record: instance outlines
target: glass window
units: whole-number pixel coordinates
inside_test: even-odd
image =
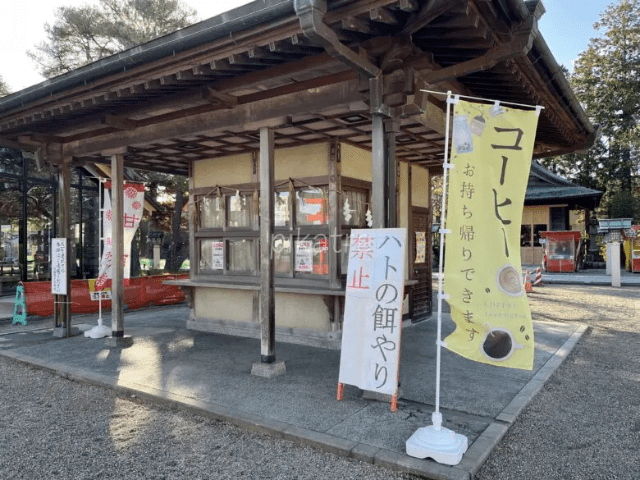
[[[575,245],[571,239],[549,239],[549,259],[558,259],[569,260],[574,258],[575,249]]]
[[[202,240],[200,244],[200,259],[199,270],[207,270],[220,271],[224,269],[224,256],[223,248],[224,244],[222,238],[217,239],[212,239]]]
[[[346,275],[348,271],[349,249],[350,245],[349,236],[343,236],[341,240],[340,251],[339,250],[340,258],[340,272],[342,275]]]
[[[226,199],[228,204],[228,227],[233,228],[253,228],[253,217],[254,213],[253,202],[253,195],[241,194],[227,197]]]
[[[545,224],[535,224],[534,227],[534,246],[538,246],[539,247],[543,245],[540,243],[541,235],[540,237],[540,232],[547,231],[547,225]]]
[[[367,196],[366,192],[362,191],[351,190],[343,189],[342,193],[341,218],[342,225],[356,227],[364,227],[366,226]]]
[[[568,229],[568,207],[550,207],[551,226],[550,230],[555,231],[563,231]]]
[[[28,266],[27,275],[27,279],[46,280],[50,278],[49,255],[49,247],[53,231],[53,199],[52,188],[49,186],[30,185],[27,194],[27,260]]]
[[[296,221],[298,226],[323,225],[327,224],[328,218],[328,201],[326,189],[320,188],[301,188],[296,191]]]
[[[19,183],[0,178],[0,284],[2,288],[1,294],[14,293],[16,287],[21,280],[20,251],[20,229],[22,198]]]
[[[23,159],[20,151],[14,149],[2,147],[0,145],[0,173],[21,176],[23,175]]]
[[[98,253],[99,249],[99,225],[98,223],[100,215],[99,210],[99,199],[97,190],[92,190],[84,189],[82,195],[82,250],[83,260],[82,262],[83,270],[82,274],[83,278],[95,278],[98,276],[99,262],[99,257]]]
[[[530,247],[531,245],[531,225],[521,225],[521,236],[520,243],[521,247]]]
[[[274,257],[274,265],[275,273],[291,275],[292,271],[292,255],[291,238],[280,235],[275,235],[273,239],[273,246],[272,253]]]
[[[224,224],[224,214],[223,201],[221,197],[200,197],[198,201],[199,223],[201,228],[223,228]]]
[[[274,225],[277,227],[288,227],[290,224],[290,191],[280,191],[275,193],[274,213]]]
[[[227,240],[227,252],[228,254],[227,267],[230,272],[244,273],[253,275],[257,273],[256,241],[252,239],[241,239],[237,240]]]
[[[302,274],[328,275],[328,239],[321,235],[311,239],[300,239],[295,242],[295,272]]]

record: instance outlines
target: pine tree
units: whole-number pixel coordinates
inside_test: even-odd
[[[610,5],[600,16],[600,21],[593,26],[601,33],[598,37],[591,39],[587,50],[580,55],[574,66],[574,72],[570,79],[572,87],[591,120],[599,129],[599,138],[589,152],[582,154],[573,154],[546,160],[544,163],[557,172],[583,185],[607,191],[607,199],[621,191],[631,192],[638,186],[640,163],[640,0],[620,0],[615,4]]]
[[[74,70],[84,65],[127,49],[192,24],[196,19],[196,11],[185,6],[178,0],[98,0],[97,6],[91,5],[79,7],[61,7],[56,10],[56,17],[53,24],[46,23],[44,27],[47,38],[27,54],[39,65],[40,73],[49,78]]]

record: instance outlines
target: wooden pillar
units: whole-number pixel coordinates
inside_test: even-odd
[[[340,176],[341,172],[340,149],[340,143],[337,141],[331,144],[328,164],[329,182],[328,203],[329,201],[328,224],[329,228],[328,249],[328,263],[330,279],[330,284],[332,288],[340,288],[341,284],[338,268],[340,258],[338,253],[341,249],[341,213],[342,199],[338,193],[340,189],[341,181]]]
[[[383,77],[369,79],[370,91],[370,100],[372,115],[372,206],[373,228],[397,227],[397,166],[395,137],[399,126],[397,120],[393,119],[391,110],[384,104],[383,93]]]
[[[195,235],[196,227],[196,223],[198,219],[198,206],[196,203],[196,198],[193,192],[195,187],[194,168],[193,163],[189,163],[189,168],[188,187],[189,191],[188,214],[189,240],[189,253],[190,263],[193,267],[189,269],[190,275],[190,280],[194,281],[195,277],[196,267],[195,263],[196,259],[196,240]],[[155,265],[155,245],[154,248],[154,268],[158,268]]]
[[[385,191],[387,200],[386,223],[386,227],[395,229],[398,225],[398,167],[396,153],[396,135],[399,129],[399,122],[392,118],[385,120],[385,141],[386,147],[385,170],[386,174]]]
[[[112,326],[112,337],[124,337],[124,266],[123,262],[124,246],[123,205],[123,154],[113,154],[111,159],[112,203],[112,251],[113,255],[112,272],[112,310],[111,314]]]
[[[59,206],[58,217],[58,237],[66,239],[67,264],[66,279],[66,287],[67,295],[58,295],[53,298],[56,303],[54,324],[56,328],[60,326],[65,330],[60,335],[67,337],[71,337],[71,310],[70,306],[71,294],[71,266],[73,261],[70,248],[71,244],[70,240],[71,194],[71,176],[70,163],[66,158],[58,168],[58,202]]]
[[[274,132],[268,128],[260,128],[260,159],[259,164],[260,186],[260,267],[261,285],[259,303],[259,311],[261,330],[261,363],[271,364],[275,362],[275,305],[274,282],[274,259],[271,251],[274,221]]]
[[[373,228],[385,228],[387,215],[387,201],[385,187],[387,178],[386,169],[386,161],[387,153],[385,143],[384,115],[374,113],[372,116],[372,206]]]

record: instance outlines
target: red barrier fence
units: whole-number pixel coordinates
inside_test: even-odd
[[[135,309],[153,305],[163,305],[179,303],[184,301],[184,295],[178,286],[162,284],[164,281],[190,278],[188,274],[150,276],[133,278],[129,280],[129,285],[125,285],[124,298],[125,303],[129,309]],[[24,283],[25,296],[28,315],[51,316],[54,312],[53,296],[51,292],[51,281],[42,281],[40,282],[28,282]],[[71,313],[93,313],[98,312],[100,302],[91,299],[88,280],[71,280]],[[102,300],[103,309],[111,309],[111,300]]]

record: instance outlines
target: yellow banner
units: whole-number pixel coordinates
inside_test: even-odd
[[[451,231],[446,235],[444,288],[456,327],[455,331],[445,339],[446,348],[472,360],[498,366],[525,369],[533,369],[534,341],[530,309],[522,281],[520,251],[520,236],[523,205],[530,167],[538,117],[536,110],[527,111],[496,105],[476,104],[460,100],[454,109],[452,153],[447,212],[447,229]]]

